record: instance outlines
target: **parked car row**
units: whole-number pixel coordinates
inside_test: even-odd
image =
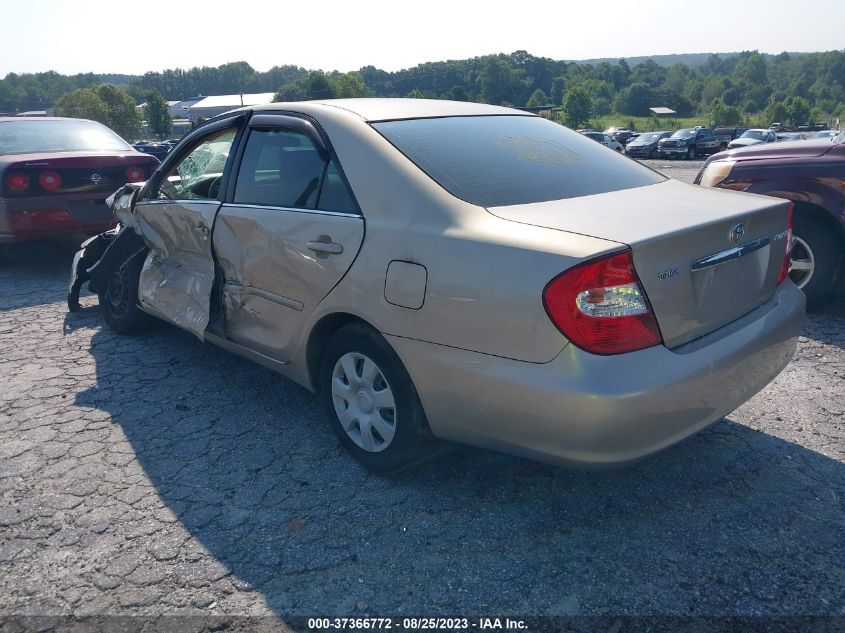
[[[145,153],[153,156],[162,161],[164,158],[174,146],[178,143],[178,139],[172,139],[164,141],[156,141],[144,140],[131,144],[133,148],[142,153]]]
[[[699,126],[692,128],[686,128],[675,131],[659,131],[640,133],[622,128],[609,128],[603,132],[587,129],[577,131],[616,151],[622,151],[628,156],[646,159],[665,158],[669,159],[678,158],[693,159],[729,149],[787,140],[791,141],[834,136],[839,132],[835,130],[820,130],[813,133],[779,131],[773,127],[768,129],[749,129],[745,127],[721,127],[713,129]]]

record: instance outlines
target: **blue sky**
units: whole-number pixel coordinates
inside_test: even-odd
[[[63,73],[90,72],[141,73],[148,70],[209,65],[244,60],[260,71],[281,64],[346,71],[370,64],[390,71],[426,62],[525,49],[533,54],[558,59],[574,59],[757,49],[766,52],[845,49],[845,0],[793,0],[621,1],[469,2],[434,0],[421,1],[296,2],[273,0],[179,2],[156,0],[129,2],[122,0],[39,0],[35,2],[3,2],[0,26],[0,74],[54,70]]]

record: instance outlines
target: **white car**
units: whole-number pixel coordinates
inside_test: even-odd
[[[770,129],[769,130],[761,129],[749,129],[738,138],[728,143],[727,149],[732,149],[764,143],[774,142],[778,140],[774,131]]]
[[[595,132],[582,132],[582,134],[616,151],[621,152],[623,151],[624,147],[621,143],[613,140],[607,133]]]

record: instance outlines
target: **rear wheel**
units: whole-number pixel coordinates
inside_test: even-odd
[[[138,308],[138,284],[143,258],[137,255],[125,261],[113,270],[109,275],[104,288],[98,295],[99,305],[105,321],[109,328],[119,334],[129,335],[139,333],[148,327],[152,321],[151,317]]]
[[[811,218],[796,218],[793,233],[793,246],[790,265],[789,277],[806,295],[809,309],[821,307],[826,300],[835,277],[843,263],[842,245],[839,236]]]
[[[375,472],[388,472],[400,470],[420,461],[432,452],[434,444],[421,403],[411,379],[399,358],[387,342],[371,328],[363,324],[350,324],[337,331],[327,345],[321,368],[320,390],[332,428],[345,448],[368,469]]]

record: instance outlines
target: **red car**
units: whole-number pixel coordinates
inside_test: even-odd
[[[36,118],[0,117],[0,244],[22,242],[81,233],[94,235],[109,229],[114,223],[112,212],[104,203],[106,197],[127,182],[146,181],[159,165],[158,159],[136,151],[114,132],[97,122],[81,119],[50,117]]]

